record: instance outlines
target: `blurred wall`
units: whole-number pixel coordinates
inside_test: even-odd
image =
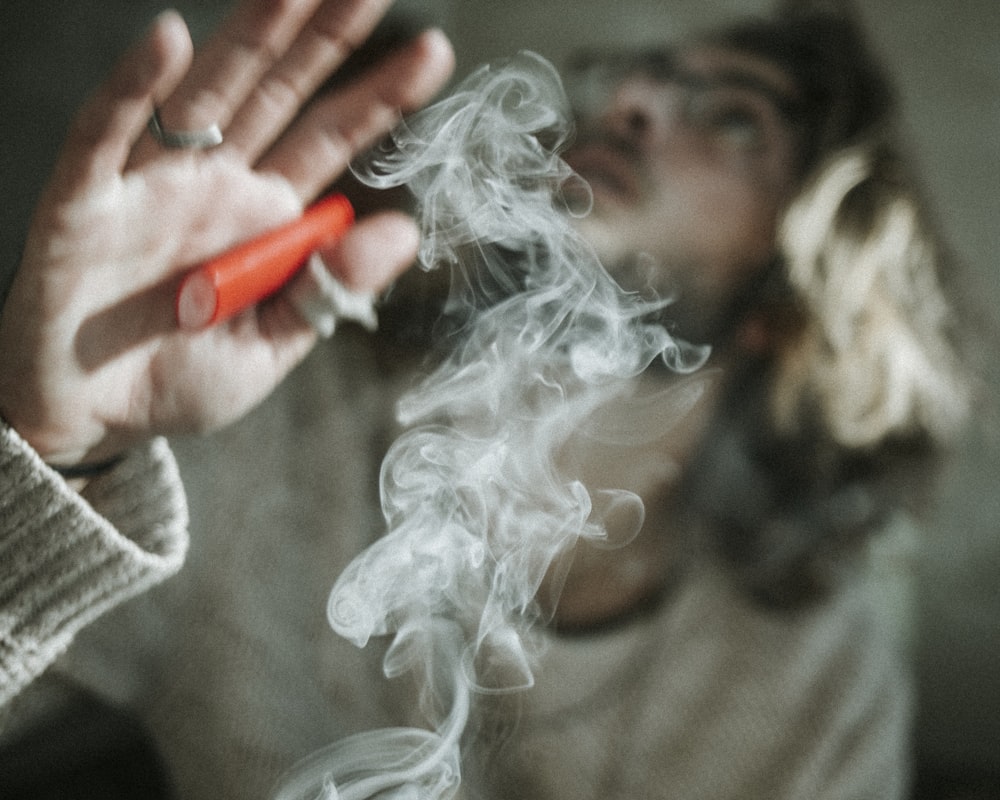
[[[926,179],[930,199],[959,261],[969,298],[987,319],[970,321],[985,328],[978,333],[975,356],[984,378],[983,399],[960,453],[946,475],[943,497],[921,561],[922,644],[917,656],[923,691],[921,736],[924,748],[942,761],[960,764],[968,758],[1000,768],[1000,429],[995,398],[1000,390],[1000,348],[995,329],[1000,305],[1000,4],[992,0],[960,0],[946,5],[928,0],[880,0],[863,5],[870,29],[899,81],[912,149]]]
[[[481,0],[453,0],[453,33],[460,45],[459,71],[477,62],[525,49],[535,50],[558,65],[572,49],[582,46],[615,44],[658,43],[733,17],[757,12],[770,6],[765,0],[716,0],[710,3],[687,0],[672,2],[661,0],[630,0],[626,2],[597,2],[593,0],[508,0],[498,3]]]
[[[1000,4],[993,0],[867,0],[861,7],[873,40],[900,82],[907,132],[934,208],[966,274],[963,279],[992,326],[1000,306],[1000,50]],[[1000,385],[997,339],[983,331],[978,352],[987,400],[960,453],[948,469],[940,511],[926,540],[920,573],[922,633],[918,659],[923,698],[920,734],[923,750],[944,764],[1000,767],[1000,492],[1000,425],[992,399]],[[0,279],[14,269],[31,208],[74,108],[126,43],[138,33],[159,7],[157,0],[2,0],[0,14]],[[575,0],[411,0],[405,5],[431,15],[451,34],[459,52],[459,75],[481,61],[529,47],[558,62],[573,45],[667,39],[728,17],[767,7],[763,0],[635,0],[618,3]],[[219,14],[221,0],[175,1],[199,37]]]

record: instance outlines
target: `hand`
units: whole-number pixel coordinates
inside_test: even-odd
[[[0,413],[50,464],[67,465],[111,457],[151,435],[212,429],[234,420],[266,396],[315,343],[316,334],[281,294],[222,325],[196,333],[181,331],[174,320],[173,297],[182,276],[198,261],[294,217],[344,170],[350,159],[390,128],[401,114],[425,104],[450,75],[453,57],[444,35],[429,31],[381,61],[358,80],[304,108],[305,101],[369,33],[387,7],[387,0],[306,0],[278,3],[244,0],[197,56],[183,21],[173,11],[161,15],[143,40],[129,51],[77,117],[35,215],[18,272],[0,320]],[[408,217],[386,213],[360,222],[324,260],[337,277],[353,288],[379,290],[414,259],[417,231]],[[223,144],[208,150],[163,149],[145,130],[154,105],[170,130],[200,130],[217,122],[226,135]]]

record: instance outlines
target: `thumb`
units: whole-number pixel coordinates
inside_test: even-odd
[[[401,212],[386,211],[361,219],[335,247],[319,254],[332,274],[350,289],[377,292],[382,291],[406,269],[414,263],[419,245],[419,231],[413,219]]]
[[[385,212],[363,219],[338,245],[314,257],[305,273],[290,287],[289,298],[302,315],[324,339],[333,334],[339,319],[351,319],[374,331],[377,327],[377,317],[374,307],[375,294],[384,289],[406,268],[414,262],[419,242],[419,233],[412,219],[399,212]]]

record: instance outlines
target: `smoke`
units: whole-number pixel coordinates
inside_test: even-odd
[[[569,197],[585,196],[579,180],[558,156],[573,129],[557,72],[539,56],[523,53],[501,64],[479,68],[449,97],[405,122],[394,134],[394,149],[375,153],[357,172],[375,187],[407,186],[416,198],[423,235],[421,265],[450,268],[457,276],[448,309],[469,315],[455,347],[439,368],[399,402],[399,417],[407,430],[388,451],[381,471],[381,497],[388,533],[349,565],[331,592],[327,611],[332,628],[361,648],[373,637],[393,637],[383,665],[388,678],[412,672],[424,687],[421,706],[430,728],[375,731],[339,742],[299,765],[277,798],[448,798],[460,782],[460,743],[475,693],[512,691],[532,686],[536,652],[531,629],[544,613],[535,597],[560,558],[581,538],[611,545],[636,533],[643,519],[641,498],[625,489],[590,490],[560,467],[560,456],[575,437],[628,442],[656,425],[658,435],[695,400],[689,388],[634,399],[632,380],[658,358],[678,372],[699,367],[706,353],[675,341],[651,316],[664,302],[621,290],[573,226]],[[607,409],[629,406],[634,423]]]

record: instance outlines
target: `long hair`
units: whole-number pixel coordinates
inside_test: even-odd
[[[777,260],[756,291],[753,306],[770,319],[780,342],[763,357],[749,360],[733,375],[718,418],[682,487],[683,504],[740,581],[757,598],[785,604],[815,597],[831,585],[847,557],[897,510],[924,496],[939,453],[962,423],[970,400],[955,344],[955,314],[942,281],[944,255],[899,146],[892,89],[870,52],[852,14],[839,3],[786,4],[772,20],[747,22],[713,35],[709,40],[770,58],[797,79],[807,107],[803,129],[801,192],[790,203],[779,227]]]
[[[961,424],[968,402],[968,392],[955,350],[953,310],[937,274],[943,258],[898,155],[884,142],[856,144],[831,156],[787,212],[780,235],[787,279],[804,312],[805,325],[797,338],[778,357],[771,400],[779,428],[788,430],[800,426],[803,413],[815,414],[835,442],[850,448],[872,448],[891,437],[926,436],[937,442],[947,441]]]

